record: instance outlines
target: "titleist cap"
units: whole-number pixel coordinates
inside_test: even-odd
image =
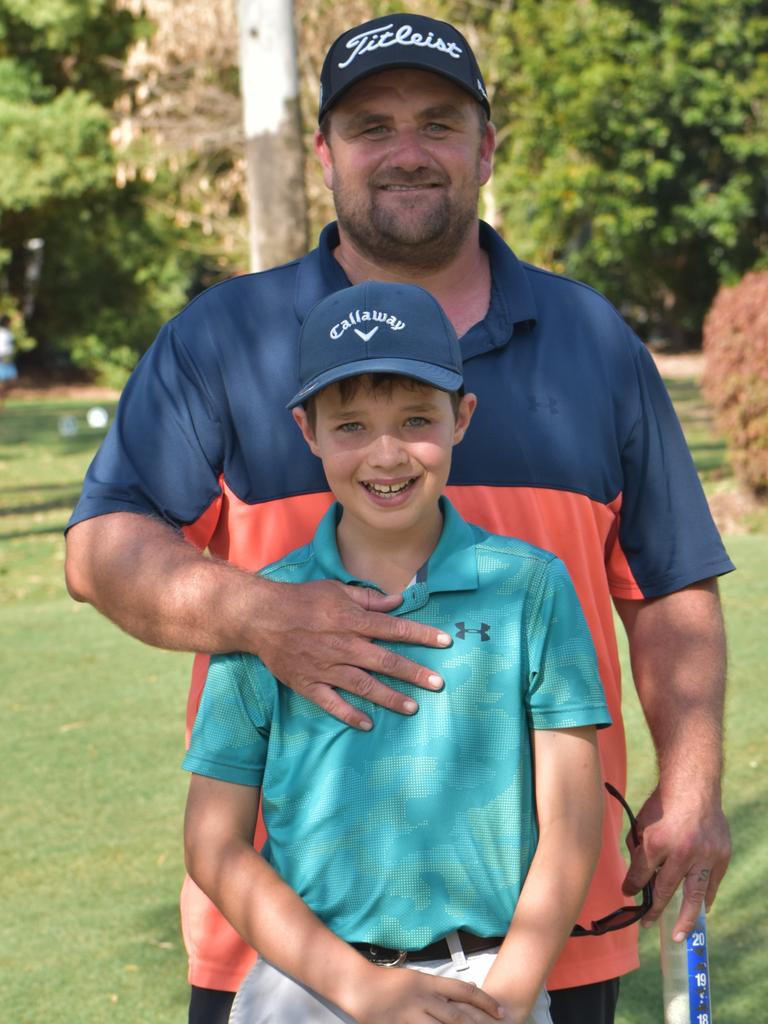
[[[462,34],[450,24],[420,15],[394,14],[374,19],[344,32],[332,44],[327,54],[321,71],[319,121],[348,89],[363,78],[380,71],[398,68],[416,68],[432,72],[447,78],[466,91],[482,106],[490,118],[490,107],[484,82],[473,51]]]
[[[303,323],[299,338],[299,390],[288,404],[288,409],[304,404],[308,398],[330,384],[349,377],[378,372],[390,373],[411,378],[444,391],[456,391],[463,383],[462,357],[459,342],[452,325],[439,304],[429,292],[415,285],[368,281],[331,294],[313,307]]]

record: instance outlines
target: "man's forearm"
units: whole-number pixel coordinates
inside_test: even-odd
[[[721,778],[723,763],[723,715],[726,665],[724,629],[715,580],[706,581],[665,597],[639,602],[615,602],[628,634],[634,680],[655,747],[659,773],[658,783],[636,815],[642,842],[632,850],[632,860],[623,887],[628,894],[636,893],[651,877],[654,881],[654,905],[642,922],[647,925],[655,921],[680,883],[684,882],[684,899],[676,927],[678,937],[691,930],[703,900],[711,907],[728,864],[731,848],[729,830],[721,805]]]
[[[70,529],[67,540],[66,578],[70,594],[77,600],[89,602],[128,633],[149,644],[169,649],[214,653],[248,648],[242,625],[255,617],[261,593],[269,584],[261,578],[201,554],[170,527],[154,518],[128,513],[117,513],[81,522]]]
[[[706,581],[665,597],[642,602],[616,601],[617,608],[627,631],[634,682],[652,737],[658,762],[661,785],[685,785],[694,775],[698,787],[708,787],[719,796],[722,767],[722,726],[725,686],[726,660],[725,635],[716,582]]]

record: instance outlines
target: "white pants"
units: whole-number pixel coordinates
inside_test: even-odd
[[[261,957],[243,981],[234,1001],[228,1024],[344,1024],[356,1024],[353,1018],[336,1006],[282,972]],[[458,972],[450,959],[408,964],[408,968],[440,976],[474,982],[481,987],[496,957],[498,946],[488,950],[467,955],[468,968]],[[526,1024],[552,1024],[549,1008],[550,1001],[546,991],[541,991]]]

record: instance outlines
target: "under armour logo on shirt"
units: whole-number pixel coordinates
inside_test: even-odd
[[[529,412],[537,412],[545,410],[552,415],[559,415],[558,400],[553,397],[547,397],[527,395],[528,405]]]
[[[481,623],[479,628],[475,628],[467,627],[464,621],[455,623],[457,630],[456,637],[461,640],[465,639],[467,634],[479,634],[482,642],[490,639],[489,633],[491,627],[485,623]]]

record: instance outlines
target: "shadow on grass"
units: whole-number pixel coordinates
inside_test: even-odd
[[[3,500],[16,503],[0,505],[0,519],[16,516],[32,516],[48,512],[64,512],[68,518],[79,497],[81,486],[80,480],[66,483],[46,483],[12,486],[6,489],[3,494]],[[61,526],[41,525],[30,525],[29,529],[17,529],[0,535],[0,539],[15,539],[22,536],[51,532],[59,532],[63,527],[63,522]],[[24,498],[28,493],[30,498]]]
[[[157,904],[149,908],[143,909],[139,915],[139,923],[143,931],[151,936],[153,944],[166,943],[175,948],[184,948],[181,933],[179,901],[171,901],[161,905]]]
[[[47,431],[44,436],[33,439],[28,437],[22,437],[15,439],[0,436],[0,441],[5,447],[2,457],[4,461],[26,460],[30,458],[29,446],[41,447],[63,457],[91,452],[93,453],[105,436],[105,431],[95,431],[91,434],[84,433],[73,438],[61,438],[55,426]],[[17,448],[11,447],[15,444],[19,444]]]
[[[150,992],[162,992],[162,1002],[167,1013],[186,1009],[189,1002],[189,986],[187,980],[187,958],[181,933],[179,905],[177,901],[154,905],[136,915],[134,936],[126,935],[125,960],[130,962],[138,958],[142,960],[146,987]],[[139,956],[135,943],[137,936],[143,936],[141,943],[142,952]]]
[[[6,517],[14,515],[21,515],[63,510],[69,511],[73,508],[79,497],[79,489],[71,488],[58,497],[52,500],[13,506],[6,506],[0,507],[0,517]]]
[[[21,494],[27,492],[58,491],[67,490],[71,492],[73,489],[78,488],[78,494],[81,483],[78,479],[77,481],[66,483],[54,483],[19,485],[14,485],[4,489],[4,495],[17,494]]]
[[[60,443],[67,452],[79,452],[94,447],[94,442],[99,442],[106,433],[105,428],[93,429],[88,426],[85,416],[90,403],[47,403],[25,403],[5,407],[0,414],[0,443],[10,446],[22,444],[42,445],[47,446],[53,441]],[[59,420],[64,417],[73,420],[78,432],[74,437],[62,437],[59,433]],[[114,415],[115,403],[108,403],[103,406],[107,411],[111,421]],[[13,456],[12,448],[6,455]]]
[[[0,533],[0,541],[7,541],[46,535],[62,535],[66,525],[65,521],[56,525],[36,528],[32,528],[25,530],[9,531],[4,533]]]
[[[689,447],[698,473],[707,479],[720,479],[733,476],[733,472],[728,459],[727,447],[724,441],[689,443]]]
[[[700,387],[695,380],[691,378],[676,379],[664,378],[664,382],[673,402],[701,401]]]

